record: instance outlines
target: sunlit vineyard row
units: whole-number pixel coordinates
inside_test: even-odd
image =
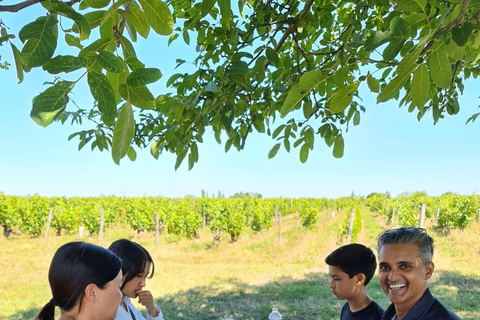
[[[315,227],[321,212],[333,215],[341,209],[355,210],[357,214],[353,227],[354,236],[361,229],[360,220],[361,210],[369,210],[380,215],[384,215],[387,220],[402,226],[417,226],[421,208],[424,204],[426,217],[433,220],[437,228],[465,228],[472,219],[478,218],[480,205],[480,196],[462,196],[454,194],[446,194],[439,197],[432,197],[420,192],[394,198],[387,193],[373,193],[365,197],[347,197],[335,199],[319,198],[268,198],[252,197],[244,193],[242,197],[223,198],[195,197],[177,198],[151,197],[132,198],[120,197],[91,197],[87,198],[73,197],[42,197],[37,195],[23,197],[0,194],[0,224],[3,228],[5,237],[11,233],[26,234],[32,237],[37,237],[43,233],[50,211],[52,211],[51,227],[58,235],[76,232],[81,226],[91,234],[99,233],[100,226],[100,212],[103,211],[104,229],[115,223],[123,223],[135,230],[155,231],[154,213],[157,213],[160,227],[164,232],[188,238],[196,237],[200,228],[207,227],[214,233],[225,233],[234,241],[248,228],[257,231],[272,228],[276,214],[286,215],[297,212],[302,225],[307,228]],[[343,228],[348,228],[347,220]]]

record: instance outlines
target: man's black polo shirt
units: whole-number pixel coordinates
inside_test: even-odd
[[[428,288],[422,297],[415,305],[401,320],[462,320],[453,313],[447,309],[436,299],[432,295]],[[392,320],[396,313],[395,308],[392,303],[387,309],[383,315],[382,320]]]

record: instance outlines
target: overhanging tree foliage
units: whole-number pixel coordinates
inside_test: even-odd
[[[342,157],[344,148],[343,132],[351,125],[359,125],[363,107],[358,88],[364,83],[377,97],[377,104],[395,99],[420,119],[430,110],[435,123],[447,114],[453,115],[459,112],[458,96],[463,93],[463,81],[480,74],[480,2],[476,0],[370,0],[366,1],[296,0],[273,1],[177,0],[164,2],[156,0],[73,0],[66,2],[55,0],[28,0],[12,5],[0,5],[0,11],[17,12],[31,5],[43,6],[45,13],[14,34],[2,24],[0,44],[11,45],[19,82],[23,81],[24,73],[38,67],[55,76],[53,85],[33,99],[31,118],[41,126],[48,126],[54,121],[94,124],[93,128],[74,133],[69,138],[79,137],[79,149],[91,142],[92,149],[111,150],[113,159],[117,164],[127,154],[132,161],[136,156],[136,149],[148,148],[156,159],[163,151],[177,154],[176,169],[187,156],[190,169],[199,159],[197,146],[209,126],[213,131],[220,144],[222,133],[226,133],[225,149],[243,149],[250,132],[255,131],[268,134],[277,141],[268,154],[273,158],[280,148],[299,148],[300,161],[306,161],[316,138],[321,138],[332,148],[334,157]],[[168,79],[165,91],[152,93],[148,86],[162,78],[161,66],[146,66],[136,57],[136,37],[148,38],[151,32],[169,37],[169,43],[182,40],[198,53],[194,72],[175,74]],[[87,81],[95,102],[89,110],[81,109],[70,103],[70,95],[79,81]],[[78,55],[66,55],[56,49],[59,41],[78,49]],[[177,58],[177,66],[185,63]],[[477,112],[468,121],[476,120]]]

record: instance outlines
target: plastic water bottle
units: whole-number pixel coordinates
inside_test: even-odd
[[[272,312],[270,314],[268,318],[270,320],[281,320],[282,318],[281,314],[278,312],[278,308],[272,308]]]

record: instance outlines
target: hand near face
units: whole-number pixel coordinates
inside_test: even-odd
[[[136,292],[139,300],[139,303],[146,307],[149,314],[153,317],[159,316],[158,315],[157,310],[156,310],[153,297],[150,291],[146,290],[140,290]]]

